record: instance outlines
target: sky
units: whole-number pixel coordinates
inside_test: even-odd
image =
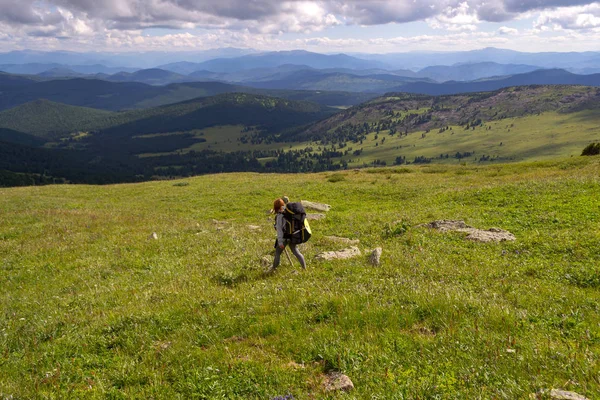
[[[323,53],[383,53],[417,51],[458,51],[493,47],[531,52],[554,51],[600,51],[600,2],[580,0],[325,0],[318,1],[299,0],[0,0],[0,51],[25,50],[64,50],[80,52],[97,51],[125,52],[138,51],[194,51],[228,47],[267,51],[300,49]]]

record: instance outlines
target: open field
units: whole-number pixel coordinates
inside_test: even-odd
[[[304,175],[220,174],[179,180],[105,186],[61,185],[0,190],[0,398],[134,398],[267,399],[292,393],[295,399],[524,399],[541,389],[558,388],[573,390],[592,399],[600,397],[600,206],[600,158],[574,157],[534,163],[408,166]],[[274,275],[265,275],[259,260],[271,253],[274,237],[272,217],[266,214],[274,198],[281,195],[333,204],[325,220],[311,222],[314,237],[302,249],[309,263],[306,272],[284,261]],[[491,244],[466,241],[461,233],[441,233],[418,225],[441,219],[461,219],[480,229],[496,227],[512,231],[517,241]],[[328,234],[361,240],[361,250],[383,247],[382,266],[371,267],[366,256],[347,261],[315,261],[317,252],[341,248],[324,239]],[[321,383],[325,373],[338,370],[351,378],[356,388],[348,393],[325,393]]]

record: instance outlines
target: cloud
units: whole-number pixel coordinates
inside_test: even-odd
[[[430,26],[435,29],[444,29],[450,31],[473,31],[477,30],[477,26],[480,22],[479,18],[473,11],[466,1],[455,7],[448,6],[438,15],[436,17],[432,18],[427,21]]]
[[[248,47],[262,49],[316,48],[354,49],[373,46],[394,50],[392,41],[385,39],[373,43],[365,39],[333,39],[326,37],[282,41],[279,35],[289,33],[316,35],[338,25],[367,26],[422,21],[444,34],[428,36],[419,35],[403,39],[412,47],[420,43],[439,50],[446,46],[465,46],[472,49],[482,45],[516,43],[519,31],[506,25],[486,36],[478,36],[480,27],[486,22],[502,22],[526,17],[535,21],[529,33],[523,32],[531,37],[550,31],[582,31],[596,33],[600,30],[600,5],[599,1],[571,0],[0,0],[0,39],[7,43],[12,40],[15,46],[55,47],[122,48],[141,48],[148,49],[173,48]],[[160,28],[170,31],[160,36],[145,36],[145,30],[149,28]]]
[[[554,10],[541,13],[534,23],[534,28],[541,31],[554,30],[558,31],[563,30],[590,30],[600,28],[600,4],[597,3],[584,6],[576,7],[562,7]]]
[[[591,5],[599,3],[587,0],[361,0],[139,0],[0,0],[0,20],[13,26],[30,27],[48,26],[58,23],[69,25],[75,24],[72,32],[80,32],[83,26],[112,30],[136,30],[155,27],[165,27],[173,29],[187,29],[191,28],[245,30],[263,33],[298,32],[316,32],[339,24],[356,25],[372,25],[426,21],[436,28],[454,30],[472,30],[482,21],[500,22],[516,18],[519,14],[535,10],[553,10],[559,7]]]
[[[497,32],[500,35],[516,35],[520,32],[516,29],[504,26],[500,28],[499,28]]]

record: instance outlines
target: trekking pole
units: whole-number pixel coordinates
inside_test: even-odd
[[[287,257],[289,261],[291,266],[293,266],[294,265],[289,254],[287,247],[285,247],[284,250]]]

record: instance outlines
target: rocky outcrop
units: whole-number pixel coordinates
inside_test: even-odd
[[[352,247],[338,251],[331,251],[325,252],[318,254],[315,258],[318,260],[326,261],[335,260],[341,260],[348,259],[360,256],[361,252],[358,247],[352,245]]]
[[[492,242],[513,241],[517,239],[512,233],[498,228],[492,228],[488,230],[483,230],[472,227],[468,225],[463,221],[459,220],[438,220],[425,225],[427,227],[438,230],[442,232],[455,231],[467,233],[466,239],[481,242]]]

